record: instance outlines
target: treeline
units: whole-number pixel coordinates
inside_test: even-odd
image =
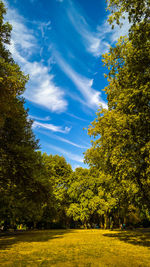
[[[92,227],[100,226],[106,228],[117,227],[122,223],[136,226],[149,224],[150,218],[150,63],[150,50],[149,39],[150,33],[148,0],[135,1],[131,0],[110,0],[107,5],[111,13],[109,17],[110,24],[116,21],[118,25],[122,16],[126,13],[131,26],[128,38],[121,37],[115,47],[110,48],[109,52],[104,55],[103,60],[108,69],[106,76],[108,80],[108,85],[105,89],[108,101],[108,111],[100,108],[97,113],[97,117],[89,128],[89,135],[94,137],[91,148],[85,152],[85,160],[89,165],[89,169],[78,168],[73,172],[70,166],[63,157],[44,154],[40,154],[38,143],[32,131],[32,121],[28,117],[28,112],[24,107],[24,101],[22,97],[28,77],[23,74],[19,67],[14,61],[10,53],[6,48],[6,44],[10,43],[11,26],[2,19],[6,11],[3,3],[0,0],[0,221],[4,230],[22,224],[29,228],[39,228]]]
[[[42,156],[40,152],[36,152],[37,156],[33,172],[23,178],[24,182],[21,187],[18,180],[15,184],[12,180],[4,189],[4,184],[1,199],[1,225],[3,225],[5,230],[9,228],[14,229],[21,225],[28,229],[73,228],[83,227],[85,228],[90,227],[112,228],[116,227],[117,228],[124,223],[128,226],[132,226],[136,227],[143,226],[149,226],[149,217],[145,208],[140,208],[132,201],[130,201],[121,184],[112,184],[110,175],[106,176],[94,168],[89,169],[78,168],[73,172],[70,165],[66,161],[64,157],[48,155],[45,152]],[[20,175],[22,175],[23,170],[21,166]],[[126,188],[127,192],[131,188]]]

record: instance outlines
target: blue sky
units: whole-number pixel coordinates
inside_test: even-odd
[[[129,25],[126,19],[122,28],[116,26],[113,31],[107,22],[108,12],[105,11],[106,5],[105,0],[18,0],[8,0],[4,2],[7,8],[7,14],[6,19],[13,25],[11,44],[9,48],[15,61],[20,65],[22,70],[30,76],[24,96],[26,100],[26,107],[29,108],[29,115],[34,121],[33,126],[33,130],[37,138],[40,139],[41,151],[50,154],[55,154],[62,155],[66,158],[67,162],[71,164],[73,169],[79,166],[86,167],[83,161],[83,152],[90,147],[90,139],[86,130],[96,116],[95,114],[100,104],[107,109],[107,99],[103,89],[108,84],[104,76],[105,69],[102,65],[101,59],[102,54],[108,51],[110,46],[113,46],[119,37],[119,36],[127,34]]]

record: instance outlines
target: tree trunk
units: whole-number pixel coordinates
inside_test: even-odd
[[[104,229],[108,229],[109,227],[109,217],[107,211],[104,215]]]

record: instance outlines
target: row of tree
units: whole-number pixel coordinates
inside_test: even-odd
[[[0,0],[0,122],[0,220],[4,227],[16,227],[21,223],[30,228],[35,227],[39,228],[92,226],[96,225],[107,228],[113,225],[119,226],[120,223],[139,224],[144,221],[150,219],[150,100],[150,48],[149,39],[150,33],[148,0],[110,0],[107,7],[111,12],[109,18],[110,24],[115,21],[119,24],[122,16],[126,13],[131,25],[128,38],[121,37],[118,42],[103,58],[104,63],[108,68],[107,76],[109,85],[105,88],[108,100],[108,110],[99,109],[95,120],[89,128],[89,135],[94,137],[91,148],[85,152],[85,160],[89,165],[89,169],[78,168],[73,172],[70,166],[63,157],[44,154],[40,154],[38,143],[32,131],[32,122],[28,117],[28,112],[24,107],[24,99],[20,96],[24,91],[28,77],[24,75],[6,48],[6,44],[10,43],[11,26],[3,20],[6,11],[3,3]]]

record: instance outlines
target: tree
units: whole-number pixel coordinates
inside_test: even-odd
[[[92,213],[89,206],[90,205],[89,203],[94,194],[93,191],[94,183],[92,183],[92,177],[90,177],[90,174],[88,170],[89,169],[77,168],[74,173],[71,180],[68,190],[68,194],[70,198],[70,206],[68,207],[67,214],[69,217],[73,218],[74,221],[81,222],[86,228],[89,221],[90,223],[90,218]]]
[[[31,217],[35,219],[36,209],[40,210],[42,205],[47,201],[50,185],[44,181],[44,171],[41,158],[37,150],[39,148],[38,143],[32,131],[32,121],[28,119],[28,113],[24,108],[24,100],[20,95],[24,92],[26,83],[28,79],[28,77],[24,75],[20,68],[14,61],[9,51],[7,50],[5,44],[10,44],[11,26],[7,23],[3,23],[4,15],[6,12],[4,5],[0,0],[0,112],[1,116],[0,121],[0,208],[0,219],[5,221],[6,225],[11,223],[15,224],[17,220],[27,220],[27,218]]]
[[[95,168],[89,169],[77,168],[74,173],[68,189],[68,194],[70,198],[70,205],[68,209],[67,213],[73,220],[77,222],[81,222],[84,227],[87,227],[87,225],[99,224],[103,227],[109,227],[105,220],[110,216],[105,216],[110,214],[111,209],[115,207],[116,201],[110,193],[110,192],[106,191],[106,185],[108,185],[109,181],[105,179],[103,174],[98,172]],[[103,186],[105,182],[105,187]]]
[[[107,0],[108,6],[107,8],[111,13],[108,20],[110,23],[111,24],[115,21],[118,23],[116,24],[120,24],[120,18],[124,18],[125,13],[127,13],[129,22],[131,22],[133,26],[134,25],[137,23],[139,23],[142,21],[146,21],[148,22],[150,14],[149,4],[149,0],[111,0]]]
[[[51,187],[47,179],[46,182],[46,171],[43,165],[41,156],[36,150],[38,147],[37,143],[32,132],[31,126],[32,122],[27,119],[27,112],[24,110],[23,101],[14,99],[15,116],[8,117],[5,121],[1,133],[1,140],[0,144],[1,150],[1,176],[0,182],[1,194],[0,201],[2,209],[1,212],[1,219],[7,219],[7,223],[8,222],[15,224],[16,220],[24,222],[30,221],[34,222],[38,221],[41,212],[41,208],[43,204],[49,202],[51,191]]]
[[[71,164],[68,164],[63,156],[54,155],[47,155],[45,152],[42,156],[42,160],[44,165],[46,169],[46,175],[48,180],[52,187],[52,192],[51,203],[53,204],[47,205],[45,207],[45,214],[43,218],[43,223],[49,227],[51,225],[55,227],[57,226],[62,227],[66,227],[68,222],[68,219],[66,215],[66,211],[69,204],[69,199],[67,193],[68,187],[70,183],[72,175],[72,169],[70,165]]]
[[[150,163],[149,159],[150,153],[150,82],[150,70],[149,66],[150,58],[149,33],[150,27],[148,20],[149,9],[148,8],[148,1],[123,0],[121,1],[110,0],[108,7],[112,13],[109,18],[111,24],[115,19],[118,24],[120,17],[124,15],[123,12],[127,12],[131,27],[129,31],[129,38],[125,38],[121,37],[115,47],[111,48],[109,52],[103,56],[103,62],[108,68],[108,72],[107,76],[109,84],[105,89],[108,101],[108,110],[99,109],[97,117],[89,129],[89,134],[97,138],[92,144],[92,148],[87,151],[85,157],[86,161],[92,166],[96,167],[106,175],[104,176],[112,175],[111,183],[116,185],[118,183],[123,194],[120,194],[119,201],[125,201],[129,204],[136,203],[136,205],[149,208],[150,198]]]

